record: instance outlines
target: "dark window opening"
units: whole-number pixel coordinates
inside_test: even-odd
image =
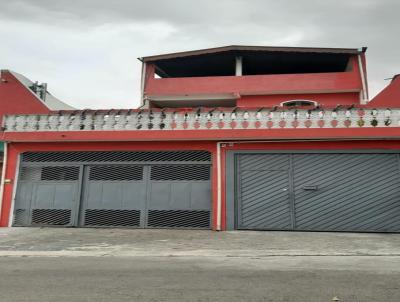
[[[172,59],[162,60],[155,62],[156,71],[156,75],[162,78],[187,77],[225,76],[235,76],[235,55],[230,52],[225,53],[210,54]]]
[[[317,73],[344,72],[348,70],[349,54],[309,53],[287,53],[275,52],[277,53],[257,54],[259,55],[249,54],[245,54],[243,57],[243,75],[281,74],[294,74]]]
[[[236,57],[242,57],[242,75],[260,75],[283,74],[325,73],[336,72],[343,72],[351,70],[351,54],[343,53],[322,53],[300,52],[264,51],[228,51],[224,52],[159,60],[154,62],[156,69],[156,74],[162,78],[189,77],[224,76],[235,76]]]

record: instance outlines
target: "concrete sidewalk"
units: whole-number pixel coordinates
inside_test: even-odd
[[[262,232],[246,231],[220,232],[185,230],[150,230],[118,229],[30,228],[2,228],[0,232],[0,256],[120,256],[124,257],[137,256],[145,256],[160,257],[165,256],[186,257],[258,257],[281,256],[400,256],[400,234],[333,233],[299,232]]]

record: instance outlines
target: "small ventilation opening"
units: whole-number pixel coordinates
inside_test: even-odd
[[[115,151],[111,152],[103,151],[92,151],[70,152],[29,152],[23,153],[22,162],[123,162],[132,161],[141,162],[146,161],[150,162],[159,161],[193,161],[204,162],[211,161],[211,154],[207,151],[195,151],[189,150],[191,151]]]
[[[205,181],[210,179],[210,166],[204,165],[163,165],[161,166],[152,166],[151,171],[151,180],[160,181]]]
[[[124,226],[125,227],[140,227],[140,210],[128,210],[106,209],[89,209],[85,211],[85,226],[89,226],[120,227]]]
[[[118,181],[130,181],[134,180],[138,181],[142,180],[143,176],[143,166],[115,165],[113,166],[92,166],[90,169],[89,180],[94,181],[101,181],[105,180]]]
[[[27,218],[28,210],[24,209],[16,209],[14,214],[14,218],[13,225],[15,226],[19,226],[26,225],[27,223]]]
[[[42,167],[22,167],[21,171],[20,180],[25,181],[75,181],[79,179],[80,169],[78,166],[44,166]]]
[[[71,215],[71,211],[67,209],[33,209],[32,212],[32,224],[43,225],[67,225],[70,223]]]
[[[291,101],[286,101],[281,103],[280,105],[283,107],[314,107],[318,106],[318,103],[314,101],[308,100],[289,100]]]

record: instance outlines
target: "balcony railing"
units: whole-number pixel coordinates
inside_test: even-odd
[[[319,109],[309,110],[301,109],[297,110],[293,109],[286,110],[258,109],[246,110],[242,109],[228,110],[224,108],[211,110],[169,110],[160,111],[144,110],[98,111],[69,111],[37,115],[13,115],[5,116],[3,123],[3,130],[7,132],[82,131],[136,131],[149,130],[153,131],[180,130],[213,130],[236,129],[284,129],[307,128],[349,128],[400,127],[400,109],[336,109],[323,110]]]

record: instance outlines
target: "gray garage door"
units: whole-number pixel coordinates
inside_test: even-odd
[[[210,153],[202,151],[182,151],[178,152],[167,151],[163,152],[65,152],[25,153],[22,158],[17,190],[14,214],[14,226],[74,226],[97,227],[182,228],[210,228],[211,205],[210,172]]]
[[[237,155],[237,195],[236,228],[243,229],[292,230],[337,231],[400,232],[400,185],[399,154],[326,154],[245,154]]]

